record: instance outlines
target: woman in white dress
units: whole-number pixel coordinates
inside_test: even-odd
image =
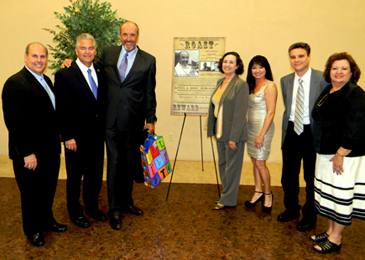
[[[269,170],[266,165],[266,161],[269,157],[274,130],[274,125],[273,121],[275,112],[277,97],[277,88],[273,81],[270,65],[265,57],[257,55],[250,61],[248,70],[247,81],[250,90],[248,112],[248,136],[247,147],[248,153],[251,158],[253,165],[253,172],[255,183],[255,192],[250,201],[245,202],[246,207],[250,208],[254,208],[258,202],[262,201],[262,208],[263,212],[267,213],[271,212],[274,194],[273,196],[270,187],[270,175]]]

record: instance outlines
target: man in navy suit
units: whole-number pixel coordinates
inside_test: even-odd
[[[98,209],[98,196],[102,185],[104,154],[104,115],[103,108],[104,104],[103,91],[103,80],[100,72],[94,69],[93,62],[97,52],[97,45],[93,36],[86,33],[77,36],[75,49],[78,59],[72,63],[70,68],[60,69],[55,76],[55,84],[57,104],[57,110],[61,125],[61,136],[65,146],[65,156],[67,176],[67,206],[71,221],[77,226],[85,228],[90,226],[90,222],[86,218],[83,213],[83,206],[79,203],[81,182],[83,176],[83,200],[85,208],[85,213],[98,221],[106,221],[107,217]]]
[[[53,216],[52,207],[58,179],[60,160],[60,142],[58,125],[55,108],[55,100],[52,83],[48,77],[43,73],[47,65],[48,52],[44,45],[35,42],[27,45],[24,58],[25,62],[25,67],[6,81],[2,93],[4,119],[9,132],[9,156],[13,161],[14,174],[20,191],[24,233],[32,245],[42,247],[45,243],[42,231],[50,230],[56,232],[63,232],[67,231],[67,226],[57,223]]]
[[[104,49],[99,60],[95,63],[95,67],[103,71],[105,75],[106,85],[106,139],[108,163],[107,168],[107,177],[110,224],[112,228],[117,230],[122,227],[121,217],[123,212],[128,212],[132,214],[139,215],[143,214],[142,210],[134,206],[132,195],[134,176],[134,172],[141,175],[141,163],[136,163],[135,159],[139,145],[139,135],[143,129],[148,129],[150,134],[154,132],[156,117],[155,77],[156,71],[156,64],[155,57],[145,52],[136,46],[139,36],[139,27],[133,22],[128,21],[122,24],[120,30],[120,35],[122,46],[109,46]]]
[[[299,217],[300,207],[298,198],[299,192],[299,176],[301,165],[303,159],[304,177],[306,184],[306,201],[302,211],[303,217],[296,227],[297,231],[309,231],[315,226],[317,219],[317,211],[314,205],[314,182],[316,154],[314,148],[314,141],[312,133],[313,123],[313,119],[311,115],[311,111],[316,100],[327,84],[323,77],[323,72],[310,68],[311,52],[310,46],[307,43],[300,42],[292,44],[289,48],[289,56],[291,65],[295,72],[281,78],[281,85],[285,110],[283,115],[282,128],[282,149],[283,163],[282,176],[281,180],[284,192],[284,205],[286,210],[278,216],[278,221],[282,222],[286,222]],[[299,110],[296,114],[296,103],[302,103],[300,111],[301,124],[302,128],[300,131],[295,126],[295,121],[298,120]],[[298,92],[300,83],[304,92]],[[303,97],[298,101],[300,96]]]

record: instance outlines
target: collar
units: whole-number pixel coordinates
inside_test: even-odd
[[[93,71],[95,70],[93,64],[93,62],[90,67],[85,66],[79,59],[78,57],[76,61],[75,61],[78,66],[80,69],[82,71],[87,73],[87,72],[89,68],[92,72]]]
[[[136,48],[132,51],[128,52],[128,57],[126,58],[131,59],[133,56],[133,59],[136,55],[138,51],[138,47],[136,44]],[[122,44],[121,55],[123,58],[125,54],[127,52]]]
[[[44,79],[43,73],[42,75],[39,75],[30,70],[25,64],[25,68],[39,81],[41,81],[41,79]]]
[[[310,82],[312,71],[311,66],[308,70],[301,78],[305,84],[309,84]],[[294,72],[295,76],[295,79],[294,77],[295,82],[299,82],[298,81],[300,77],[295,73]]]

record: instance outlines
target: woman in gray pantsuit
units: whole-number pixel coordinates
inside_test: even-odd
[[[242,167],[245,142],[247,139],[247,122],[246,118],[248,106],[249,87],[245,81],[238,77],[244,70],[243,63],[238,53],[234,52],[228,52],[220,59],[218,67],[220,72],[224,73],[225,77],[218,80],[217,87],[212,96],[209,108],[208,117],[207,133],[208,137],[215,137],[217,142],[217,147],[219,159],[219,167],[220,177],[223,188],[220,198],[216,205],[213,209],[218,210],[230,207],[235,207],[237,203],[237,197]]]

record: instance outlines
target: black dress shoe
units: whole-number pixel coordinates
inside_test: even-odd
[[[35,234],[28,236],[27,237],[30,242],[33,246],[40,247],[42,247],[45,243],[43,235],[40,233],[35,233]]]
[[[50,230],[54,232],[63,232],[67,231],[67,226],[62,224],[60,224],[56,222],[51,226]]]
[[[122,220],[121,216],[109,216],[110,224],[110,225],[113,229],[118,230],[122,228]]]
[[[143,215],[143,211],[140,209],[134,206],[128,206],[124,208],[124,210],[125,212],[139,216],[139,215]]]
[[[85,216],[81,215],[74,217],[70,217],[71,221],[77,226],[84,228],[86,228],[90,226],[90,222],[87,220]]]
[[[299,215],[299,211],[295,211],[293,212],[286,210],[284,212],[280,214],[277,218],[278,221],[283,222],[287,222],[293,219],[298,218],[300,214]]]
[[[108,220],[107,216],[102,212],[98,209],[94,210],[89,212],[90,211],[85,212],[87,215],[98,221],[104,221]]]
[[[297,224],[296,228],[298,231],[305,232],[310,230],[316,225],[317,217],[311,219],[303,217],[301,221]]]

